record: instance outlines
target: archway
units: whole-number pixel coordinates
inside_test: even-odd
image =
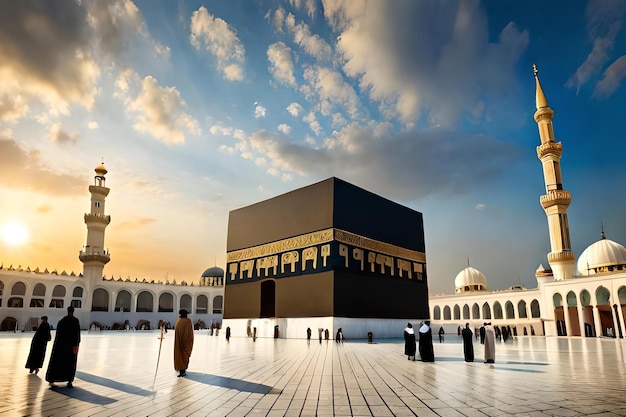
[[[494,309],[494,319],[503,319],[503,314],[501,305],[497,300],[494,304],[493,311]]]
[[[487,320],[491,319],[491,309],[488,303],[486,301],[483,305],[482,309],[483,311],[483,319]]]
[[[480,308],[478,304],[476,303],[475,303],[472,308],[472,319],[480,319]]]
[[[451,310],[449,306],[445,306],[444,309],[444,315],[443,320],[451,320]]]
[[[577,299],[576,294],[572,291],[568,292],[566,299],[567,301],[567,313],[569,316],[571,331],[571,336],[581,336],[581,331],[579,322],[579,318],[577,304]]]
[[[512,302],[511,301],[507,301],[505,304],[505,308],[506,316],[507,319],[513,319],[515,318],[514,307]]]
[[[613,320],[612,309],[610,303],[610,293],[607,288],[601,286],[596,289],[596,298],[598,313],[600,320],[600,325],[602,336],[615,337],[616,334],[615,329],[615,324]]]
[[[439,306],[434,306],[433,317],[434,320],[440,320],[441,318],[441,310]]]
[[[595,324],[593,316],[593,308],[591,305],[591,298],[590,293],[586,290],[582,290],[579,297],[582,308],[582,318],[584,329],[584,337],[596,337],[595,328]]]
[[[17,320],[13,317],[9,317],[11,316],[5,318],[2,322],[0,326],[0,331],[13,331],[17,330]]]
[[[468,305],[466,303],[463,308],[463,319],[468,320],[470,319],[470,309]]]
[[[556,325],[557,329],[557,336],[567,336],[567,331],[565,321],[565,315],[563,305],[563,299],[560,293],[555,293],[553,296],[553,304],[555,320]]]
[[[457,305],[455,305],[453,311],[455,321],[456,320],[460,320],[460,307]]]
[[[260,316],[261,318],[270,317],[275,317],[275,313],[276,287],[274,280],[267,280],[261,283],[261,301]]]
[[[107,290],[101,288],[97,288],[93,293],[92,306],[91,311],[109,311],[109,294]]]
[[[115,311],[123,311],[130,312],[131,310],[131,296],[130,292],[125,290],[121,290],[117,295],[115,306]]]

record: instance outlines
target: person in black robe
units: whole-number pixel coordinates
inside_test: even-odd
[[[405,346],[404,353],[410,361],[412,356],[415,362],[416,350],[416,342],[415,333],[412,327],[413,327],[411,323],[408,323],[406,328],[404,330],[404,334]]]
[[[462,330],[463,347],[465,360],[467,362],[474,362],[473,336],[473,332],[469,327],[469,323],[467,323],[465,329]]]
[[[426,320],[419,330],[419,351],[422,362],[435,362],[434,353],[432,339],[432,331],[430,327],[430,321]]]
[[[42,316],[41,318],[42,322],[38,327],[32,340],[29,355],[25,367],[29,369],[29,373],[33,373],[37,374],[43,365],[47,346],[47,344],[51,339],[50,327],[48,323],[48,316]]]
[[[72,389],[76,370],[77,356],[81,339],[80,334],[80,325],[78,320],[73,314],[75,309],[71,306],[67,308],[67,315],[58,322],[56,334],[46,375],[46,379],[53,387],[55,382],[67,381],[67,387]]]
[[[480,327],[480,343],[483,344],[484,344],[485,340],[485,327],[486,323],[484,323],[484,325]]]

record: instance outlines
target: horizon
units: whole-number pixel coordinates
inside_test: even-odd
[[[112,259],[104,268],[105,277],[198,282],[203,271],[214,265],[225,269],[228,213],[334,176],[423,214],[429,293],[454,294],[454,277],[469,264],[486,275],[490,291],[517,285],[536,288],[535,272],[550,250],[548,224],[538,198],[545,193],[542,168],[534,150],[541,143],[535,121],[535,83],[531,66],[536,62],[543,90],[554,113],[555,139],[563,144],[562,167],[564,189],[573,194],[568,213],[572,249],[576,258],[604,232],[607,238],[625,244],[626,175],[623,109],[626,105],[626,32],[623,28],[626,0],[607,2],[574,0],[565,8],[556,3],[480,1],[430,2],[323,1],[307,0],[271,1],[86,1],[60,0],[56,2],[4,2],[0,9],[0,82],[0,222],[13,225],[0,242],[0,264],[81,273],[83,268],[77,256],[87,237],[83,216],[89,209],[89,186],[100,161],[107,167],[106,186],[111,189],[104,211],[112,217],[104,239]]]

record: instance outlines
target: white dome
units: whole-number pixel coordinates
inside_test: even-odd
[[[487,291],[487,281],[486,277],[483,273],[472,267],[468,267],[458,273],[455,279],[455,290],[458,294],[460,292],[471,291]]]
[[[623,245],[608,239],[603,238],[586,248],[580,256],[577,263],[577,268],[580,274],[584,276],[596,274],[598,272],[604,272],[605,267],[611,267],[621,265],[626,265],[626,249]],[[602,268],[603,271],[598,271],[598,268]]]

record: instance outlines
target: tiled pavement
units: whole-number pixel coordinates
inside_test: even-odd
[[[435,344],[436,363],[412,362],[402,355],[403,343],[399,340],[368,344],[363,341],[348,341],[342,345],[324,341],[286,340],[233,338],[229,341],[197,331],[187,378],[177,378],[173,368],[173,333],[169,332],[163,342],[159,368],[155,380],[155,369],[159,348],[156,332],[113,332],[83,333],[74,388],[49,388],[44,379],[47,360],[39,375],[31,375],[24,366],[33,333],[0,333],[0,415],[110,416],[406,416],[626,416],[626,341],[622,339],[598,339],[521,337],[496,346],[496,364],[492,366],[478,362],[464,363],[462,349],[458,336],[448,336],[445,344]],[[482,358],[482,345],[475,344],[477,360]]]

